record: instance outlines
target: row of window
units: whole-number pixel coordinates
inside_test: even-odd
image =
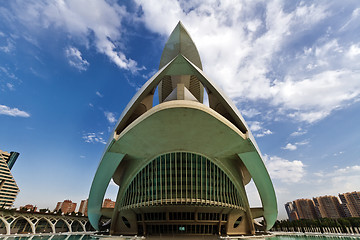
[[[137,204],[137,205],[178,204],[197,203],[212,204],[224,206],[224,204],[233,205],[228,207],[243,207],[243,202],[235,186],[227,176],[220,168],[205,157],[196,154],[183,152],[165,154],[156,158],[139,172],[132,181],[126,191],[121,204],[122,207]]]
[[[152,213],[144,213],[144,221],[156,221],[177,220],[190,220],[194,221],[195,219],[195,213],[193,212],[169,212],[168,218],[167,220],[166,213],[167,212],[154,212]],[[202,213],[197,213],[198,218],[196,219],[200,220],[215,221],[219,221],[220,219],[220,215],[222,221],[227,221],[228,219],[228,214],[210,213],[204,213],[200,212]],[[136,217],[137,221],[142,221],[142,214],[137,214]]]
[[[0,178],[3,179],[8,179],[6,180],[14,181],[13,177],[8,174],[9,173],[4,173],[0,171]]]

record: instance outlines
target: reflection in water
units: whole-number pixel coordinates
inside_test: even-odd
[[[51,235],[43,236],[34,235],[27,237],[23,236],[19,237],[10,236],[6,237],[0,237],[0,240],[94,240],[98,239],[98,238],[90,236],[91,235]]]
[[[360,238],[356,237],[352,237],[336,236],[325,236],[317,235],[315,236],[276,236],[269,238],[266,239],[269,240],[360,240]]]
[[[152,236],[145,239],[150,240],[156,240],[173,239],[200,240],[213,240],[217,239],[232,240],[251,240],[249,239],[256,240],[360,240],[360,237],[355,237],[333,236],[323,236],[319,235],[315,236],[282,236],[264,237],[248,238],[244,237],[240,238],[233,237],[227,238],[220,238],[216,236],[212,235],[196,236],[181,236],[175,237],[172,235],[162,236]],[[107,237],[109,236],[98,237],[91,235],[49,235],[47,236],[40,236],[18,237],[0,237],[0,240],[110,240],[108,239],[115,240],[126,240],[135,239],[133,236],[128,238],[124,237]],[[136,239],[141,239],[141,236]]]

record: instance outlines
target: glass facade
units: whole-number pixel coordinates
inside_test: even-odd
[[[161,155],[153,160],[138,173],[132,181],[127,189],[121,202],[121,208],[137,208],[143,206],[174,204],[181,204],[183,205],[192,204],[222,206],[233,208],[243,208],[244,204],[235,186],[223,171],[206,157],[197,154],[185,152],[174,152]]]

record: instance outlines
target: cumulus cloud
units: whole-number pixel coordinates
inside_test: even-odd
[[[304,141],[293,143],[295,144],[290,143],[286,143],[288,144],[284,147],[282,147],[282,149],[289,150],[291,150],[292,151],[297,149],[297,146],[307,145],[309,142],[308,140],[304,140]]]
[[[293,144],[289,143],[284,147],[281,149],[290,150],[292,151],[297,149],[297,146]]]
[[[161,34],[166,38],[180,18],[188,29],[199,49],[205,72],[222,87],[225,91],[237,104],[240,109],[245,101],[251,110],[251,104],[260,100],[266,102],[269,106],[279,110],[276,117],[280,116],[302,122],[313,123],[325,118],[335,110],[345,107],[360,99],[360,81],[358,43],[352,42],[360,39],[347,40],[342,32],[340,35],[338,19],[334,14],[337,4],[324,4],[309,2],[301,2],[291,8],[286,8],[284,1],[261,1],[239,2],[235,4],[228,2],[209,1],[203,2],[199,1],[193,2],[172,0],[164,2],[135,0],[141,11],[140,18],[151,31]],[[352,21],[349,25],[356,25],[354,19],[358,17],[358,11],[349,12]],[[319,27],[326,22],[330,26],[319,31]],[[249,117],[254,116],[255,112],[249,112]],[[309,39],[309,32],[314,32]],[[245,109],[244,115],[248,114]]]
[[[303,130],[303,129],[299,127],[297,130],[297,131],[294,132],[289,135],[294,137],[296,136],[300,136],[303,135],[307,133],[307,130]]]
[[[99,132],[95,133],[96,132],[92,132],[88,133],[84,133],[82,138],[83,138],[85,142],[90,143],[99,143],[106,144],[106,142],[103,137],[104,137],[104,133],[103,132]]]
[[[112,124],[116,122],[115,114],[114,113],[105,111],[105,113],[104,111],[105,116],[110,124]]]
[[[106,0],[94,1],[78,0],[74,1],[70,0],[58,1],[19,1],[14,7],[17,18],[26,26],[37,31],[41,28],[42,29],[56,28],[64,31],[72,37],[77,38],[87,47],[95,46],[96,50],[100,53],[104,54],[114,63],[120,68],[128,70],[134,73],[144,68],[139,66],[136,61],[130,58],[125,55],[125,47],[122,41],[124,37],[122,24],[123,20],[129,17],[125,7],[120,5],[114,1],[104,1]]]
[[[248,117],[251,118],[260,114],[261,113],[257,110],[253,108],[249,108],[251,109],[242,109],[241,112],[243,115]]]
[[[263,137],[264,136],[273,134],[273,132],[271,130],[267,129],[268,130],[264,130],[260,133],[258,133],[257,132],[256,137]]]
[[[83,58],[81,53],[77,48],[73,47],[69,47],[65,49],[65,54],[68,59],[69,64],[74,67],[80,71],[86,71],[89,66],[90,65],[88,61],[84,59]]]
[[[252,121],[254,122],[249,122],[250,128],[250,130],[255,132],[261,130],[262,128],[261,123],[257,121]]]
[[[321,186],[326,186],[325,190],[326,189],[332,189],[332,193],[323,193],[326,194],[333,194],[353,191],[358,189],[358,184],[360,181],[360,165],[355,165],[351,166],[347,166],[342,168],[335,169],[334,171],[326,171],[328,172],[321,171],[314,173],[315,178],[312,183]]]
[[[258,137],[264,137],[266,135],[270,135],[274,133],[272,131],[268,129],[264,129],[262,126],[262,123],[257,121],[249,121],[250,129],[251,131],[256,132],[255,136]]]
[[[297,160],[291,161],[275,156],[271,156],[265,155],[264,158],[265,164],[272,179],[278,179],[283,182],[286,183],[293,183],[300,182],[304,176],[306,172],[305,171],[305,166],[301,161]]]
[[[0,114],[5,115],[16,117],[30,117],[30,114],[24,111],[20,110],[17,108],[12,108],[4,105],[0,105]]]

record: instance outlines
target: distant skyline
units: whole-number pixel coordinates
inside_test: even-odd
[[[0,2],[0,150],[16,151],[21,154],[11,171],[20,190],[15,207],[31,204],[53,210],[57,202],[69,199],[77,203],[87,198],[92,180],[111,131],[126,105],[137,91],[157,70],[165,41],[179,20],[183,22],[198,48],[205,72],[233,100],[253,132],[273,181],[278,201],[279,219],[287,219],[284,204],[295,199],[359,191],[360,173],[360,36],[360,1],[315,1],[241,1],[234,3],[227,1],[126,1],[104,1],[66,0],[61,1],[19,0]],[[259,200],[252,184],[247,186],[251,205],[258,206]],[[115,201],[117,185],[111,184],[106,196]]]

